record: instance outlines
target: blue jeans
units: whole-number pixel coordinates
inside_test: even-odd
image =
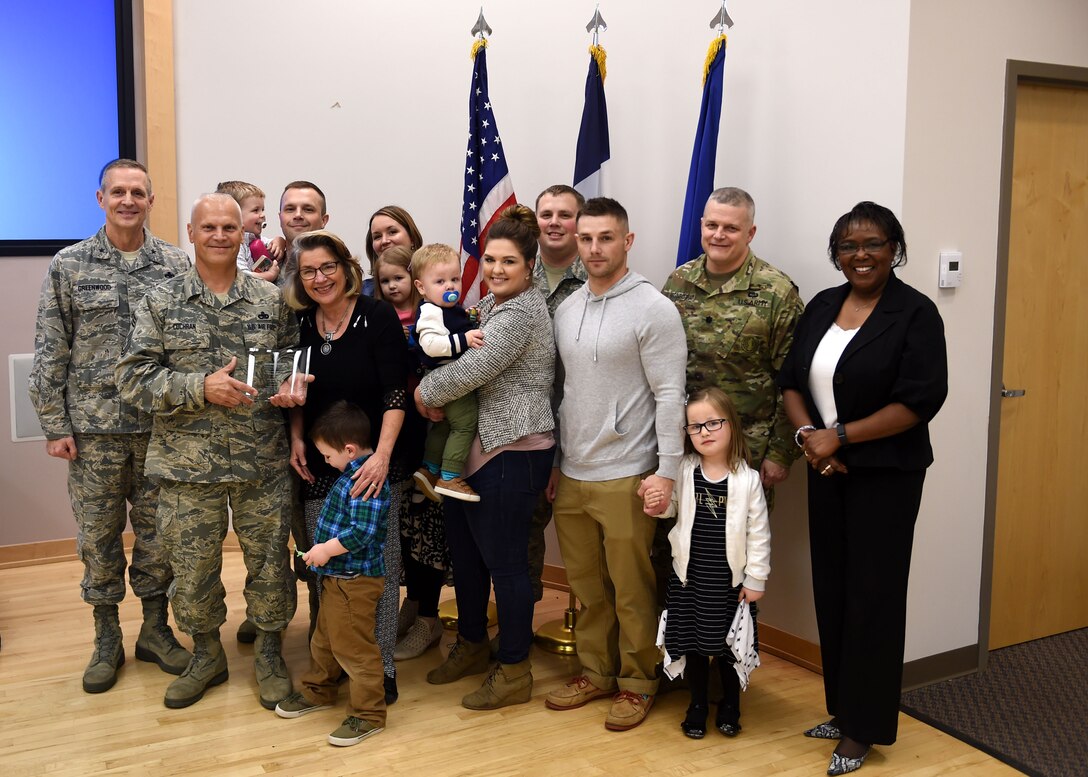
[[[480,503],[470,503],[447,497],[444,502],[444,513],[458,609],[458,632],[464,640],[477,643],[487,640],[487,608],[493,582],[500,629],[499,661],[510,665],[527,659],[533,635],[532,624],[534,605],[528,562],[528,534],[535,502],[546,486],[551,469],[554,449],[537,451],[509,451],[499,454],[466,480],[481,497]]]

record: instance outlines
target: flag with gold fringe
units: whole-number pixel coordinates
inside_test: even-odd
[[[723,90],[723,78],[726,49],[726,34],[721,34],[711,43],[704,65],[703,89],[700,113],[688,177],[676,265],[680,266],[702,254],[701,239],[701,218],[706,202],[714,188],[714,179]]]
[[[480,274],[480,260],[490,227],[506,207],[517,203],[492,104],[489,96],[486,57],[487,41],[481,37],[472,46],[473,72],[469,98],[469,134],[466,152],[461,230],[462,300],[466,307],[476,304],[488,292]]]
[[[589,48],[590,58],[585,88],[585,100],[577,143],[575,167],[573,181],[574,187],[587,199],[600,196],[604,193],[603,179],[605,166],[610,156],[608,121],[604,85],[606,73],[606,52],[600,45],[594,44]]]

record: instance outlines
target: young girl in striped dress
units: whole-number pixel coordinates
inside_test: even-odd
[[[712,657],[722,678],[723,696],[717,710],[715,725],[721,733],[732,738],[741,732],[739,702],[741,686],[747,687],[747,676],[758,663],[758,643],[755,629],[756,601],[762,597],[769,572],[770,538],[768,512],[759,473],[747,465],[747,450],[737,413],[726,393],[711,387],[688,397],[685,451],[667,516],[677,515],[677,523],[669,535],[673,559],[662,626],[666,673],[673,677],[686,674],[692,699],[680,727],[686,736],[702,739],[707,729],[709,664]],[[648,513],[659,507],[664,495],[659,489],[650,489],[643,495]]]

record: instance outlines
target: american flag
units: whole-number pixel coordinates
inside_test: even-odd
[[[469,132],[465,164],[465,183],[461,224],[462,297],[465,307],[476,304],[487,291],[480,274],[480,258],[490,227],[505,208],[517,203],[488,90],[486,60],[486,48],[482,45],[476,49],[469,101]]]

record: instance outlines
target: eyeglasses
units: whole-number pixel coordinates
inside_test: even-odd
[[[329,278],[334,277],[339,271],[340,264],[337,262],[327,262],[322,264],[318,268],[308,267],[304,267],[299,270],[299,276],[305,280],[313,280],[319,271],[324,277]]]
[[[706,422],[689,424],[682,426],[688,435],[695,435],[700,433],[704,429],[709,432],[717,431],[729,423],[727,419],[708,419]]]
[[[890,238],[883,241],[870,240],[860,244],[852,242],[842,242],[837,244],[836,248],[838,255],[843,256],[856,255],[862,248],[868,254],[872,254],[877,252],[890,242]]]

